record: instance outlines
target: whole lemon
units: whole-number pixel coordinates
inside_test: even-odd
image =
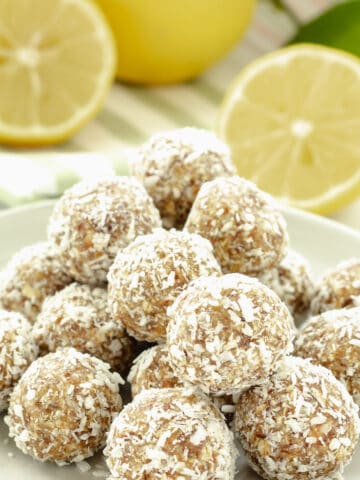
[[[103,10],[113,30],[116,39],[118,51],[118,63],[117,74],[118,78],[134,83],[153,84],[175,83],[193,78],[219,59],[237,42],[250,22],[256,0],[96,0]]]

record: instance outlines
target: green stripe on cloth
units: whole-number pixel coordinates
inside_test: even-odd
[[[223,97],[223,91],[219,88],[216,87],[203,79],[195,79],[191,84],[191,85],[197,92],[205,97],[210,101],[217,105],[220,103]]]
[[[104,109],[100,113],[96,119],[103,124],[108,130],[118,136],[120,140],[125,139],[127,143],[133,144],[137,144],[143,142],[146,138],[146,136],[142,130],[138,127],[129,123],[126,119],[119,115]]]
[[[189,125],[194,126],[201,128],[205,128],[205,125],[198,121],[198,119],[187,110],[181,107],[176,107],[169,102],[164,99],[158,94],[153,90],[149,88],[144,88],[132,86],[129,86],[130,91],[150,107],[158,110],[168,117],[175,121],[179,126],[185,126]],[[191,110],[191,106],[189,106],[189,110]]]

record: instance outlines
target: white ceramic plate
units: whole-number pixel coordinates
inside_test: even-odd
[[[311,262],[314,272],[317,276],[326,269],[331,267],[341,260],[353,256],[360,257],[360,233],[354,231],[337,223],[299,211],[288,209],[284,211],[288,224],[292,247],[307,257]],[[7,429],[0,417],[0,479],[33,480],[88,480],[107,475],[102,456],[98,455],[89,461],[92,466],[91,470],[85,473],[80,472],[76,466],[58,467],[50,463],[42,464],[22,454],[7,437]],[[11,210],[0,213],[0,267],[21,247],[46,238],[46,223],[52,208],[53,202],[44,202]],[[344,476],[344,480],[360,480],[360,452],[357,453],[352,463],[347,469]],[[259,478],[242,462],[238,480],[254,480]]]

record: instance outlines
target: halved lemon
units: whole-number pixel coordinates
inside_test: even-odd
[[[114,76],[116,61],[115,47],[111,32],[102,13],[91,0],[5,0],[0,2],[0,142],[17,145],[42,145],[65,140],[93,117],[100,108]]]
[[[320,213],[329,213],[342,207],[360,195],[360,62],[358,58],[339,50],[308,44],[302,44],[282,49],[261,58],[247,66],[234,81],[221,107],[218,125],[218,133],[229,144],[240,175],[252,180],[262,189],[281,199],[286,204]]]

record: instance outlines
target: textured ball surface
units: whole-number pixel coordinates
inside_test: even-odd
[[[9,398],[14,386],[21,376],[32,362],[36,359],[38,353],[38,349],[31,330],[31,325],[22,314],[3,310],[0,310],[0,412],[7,408]]]
[[[52,352],[64,347],[74,347],[79,351],[93,355],[110,364],[113,369],[123,372],[127,369],[131,361],[133,353],[133,341],[127,334],[124,327],[118,322],[112,319],[107,305],[107,293],[106,289],[73,283],[54,296],[47,298],[34,326],[34,335],[38,344],[43,352]]]
[[[29,321],[34,322],[41,308],[45,298],[54,294],[73,281],[64,271],[59,258],[56,254],[54,248],[49,244],[45,242],[41,242],[24,248],[14,255],[1,274],[0,283],[0,303],[5,309],[22,313]]]
[[[286,253],[288,242],[285,220],[276,207],[272,198],[260,190],[251,182],[239,177],[234,176],[226,178],[219,178],[203,184],[189,214],[185,227],[190,232],[197,233],[210,240],[214,248],[214,254],[225,273],[236,272],[252,275],[256,275],[267,269],[277,266]]]
[[[360,306],[360,259],[353,258],[339,263],[335,268],[325,273],[316,286],[314,296],[311,305],[311,310],[314,315],[329,310],[349,307]]]
[[[293,321],[287,308],[275,293],[255,279],[239,274],[230,274],[220,277],[204,277],[193,281],[168,310],[170,318],[168,329],[167,342],[169,349],[169,357],[177,376],[193,385],[197,385],[206,392],[219,395],[228,394],[236,394],[248,387],[266,381],[268,377],[278,366],[285,354],[291,352],[294,329]]]
[[[166,345],[156,345],[142,352],[135,360],[128,376],[128,380],[131,385],[131,390],[133,398],[144,390],[151,389],[185,387],[185,383],[180,380],[176,375],[168,357],[168,350]]]
[[[159,213],[143,186],[136,179],[129,177],[110,177],[97,180],[88,180],[80,182],[65,192],[55,206],[48,225],[48,236],[51,242],[55,245],[66,270],[75,280],[84,283],[99,285],[105,282],[108,270],[119,249],[124,248],[138,235],[149,233],[152,229],[161,225]]]
[[[235,472],[235,452],[232,434],[227,428],[222,415],[209,399],[192,389],[178,388],[162,389],[145,390],[135,398],[131,404],[127,405],[113,423],[107,441],[107,446],[104,452],[109,469],[114,477],[126,480],[168,479],[217,480],[233,480]]]
[[[137,339],[152,342],[165,340],[168,321],[167,309],[190,281],[203,275],[221,274],[220,268],[213,255],[211,244],[206,240],[197,235],[175,230],[168,231],[161,229],[155,229],[153,233],[148,235],[139,237],[126,248],[119,252],[109,272],[108,278],[109,284],[109,305],[112,316],[124,325],[130,334]]]
[[[132,172],[144,185],[160,211],[163,222],[164,228],[182,228],[196,196],[202,184],[217,177],[234,175],[236,171],[230,157],[230,152],[227,146],[211,132],[194,128],[184,128],[177,130],[159,133],[151,137],[138,151],[132,164]]]
[[[287,306],[296,321],[300,321],[304,315],[308,312],[312,298],[314,294],[314,284],[309,264],[306,259],[296,252],[290,251],[283,259],[278,266],[272,269],[265,271],[257,278],[275,292]]]
[[[360,307],[353,307],[355,308],[334,310],[325,312],[321,315],[310,318],[302,327],[298,333],[295,340],[295,354],[304,358],[311,358],[313,363],[322,365],[332,371],[336,378],[342,381],[352,395],[356,403],[360,406]]]
[[[357,406],[343,385],[324,367],[312,365],[310,361],[295,357],[286,357],[278,370],[267,383],[250,389],[241,396],[236,408],[235,419],[235,429],[251,465],[262,478],[269,480],[310,480],[330,478],[348,464],[353,454],[359,437],[360,427]]]
[[[17,447],[25,453],[41,461],[54,461],[60,465],[70,462],[78,462],[91,455],[105,444],[105,438],[113,419],[121,409],[122,403],[119,391],[119,384],[122,380],[119,374],[110,372],[109,365],[96,358],[70,348],[51,353],[33,362],[17,384],[10,399],[9,413],[6,419],[9,429],[9,435],[14,438]]]
[[[133,398],[144,390],[156,388],[165,388],[188,387],[190,386],[177,376],[169,359],[168,349],[166,345],[156,345],[142,352],[135,360],[128,376],[128,380],[131,385],[131,390]],[[231,422],[235,407],[236,402],[237,404],[238,395],[230,395],[226,396],[211,396],[209,397],[224,415],[227,421]]]

